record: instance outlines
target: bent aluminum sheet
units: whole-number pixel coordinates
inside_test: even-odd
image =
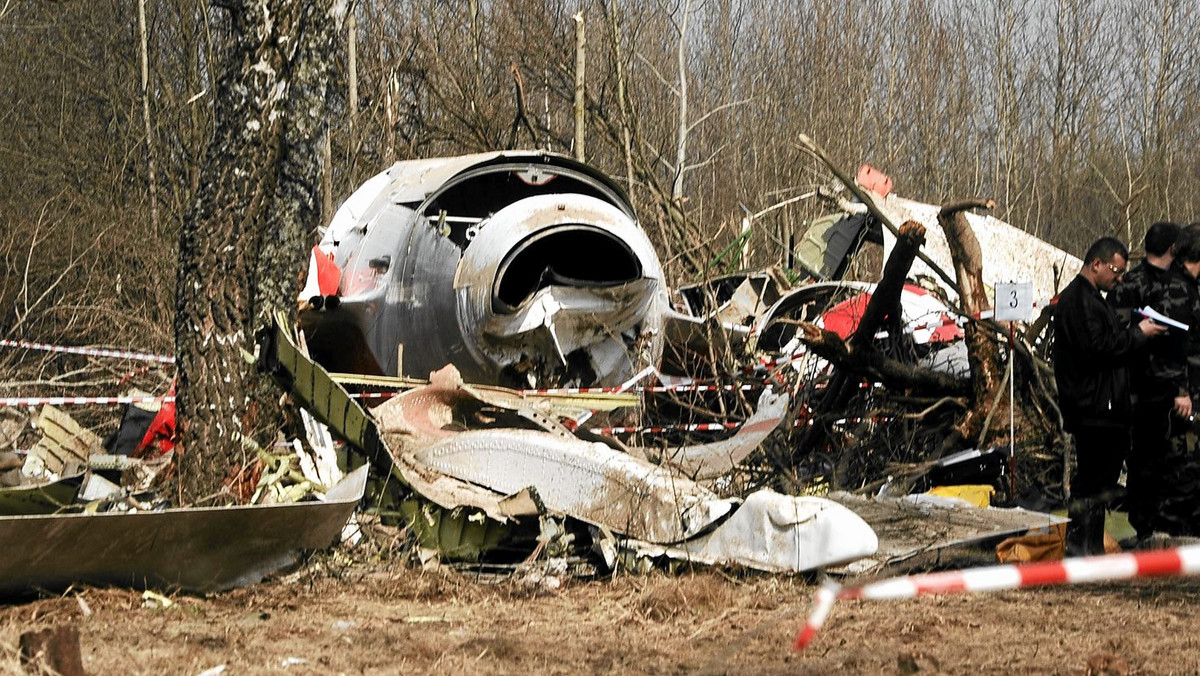
[[[644,540],[661,543],[677,542],[694,536],[732,510],[732,501],[719,499],[713,492],[663,466],[656,465],[601,444],[580,440],[552,421],[522,412],[525,430],[511,427],[465,430],[463,425],[493,424],[501,419],[499,410],[481,416],[480,400],[462,384],[457,372],[450,368],[435,374],[431,386],[410,390],[375,409],[386,441],[403,464],[409,460],[424,467],[433,477],[439,474],[509,495],[530,487],[535,488],[547,508]],[[713,472],[727,467],[750,451],[774,428],[786,405],[786,396],[767,393],[759,400],[765,411],[744,433],[686,456],[693,464],[690,470]],[[529,429],[535,423],[543,429]]]
[[[84,482],[84,473],[81,472],[55,481],[0,489],[0,516],[44,514],[52,514],[63,509],[73,503]]]
[[[786,414],[789,397],[786,392],[775,393],[769,385],[759,397],[754,414],[748,418],[735,435],[728,439],[710,443],[675,448],[667,451],[667,462],[691,478],[698,480],[714,479],[732,471],[776,429]]]
[[[612,449],[601,443],[567,439],[545,432],[511,429],[460,432],[414,454],[417,461],[436,471],[510,495],[532,485],[548,509],[651,542],[670,543],[693,537],[729,512],[734,503],[685,478],[676,476],[669,470]]]
[[[770,572],[799,572],[848,563],[877,553],[879,542],[874,530],[858,515],[838,503],[820,497],[784,495],[768,490],[752,493],[731,516],[710,532],[673,547],[660,547],[646,543],[631,542],[627,545],[639,553],[652,556],[662,556],[710,565],[739,565]]]
[[[299,551],[325,548],[336,542],[342,528],[363,496],[368,468],[364,464],[327,493],[326,501],[271,505],[172,509],[165,511],[0,517],[0,548],[10,554],[0,558],[0,595],[18,595],[39,589],[56,590],[77,583],[214,592],[260,581],[263,577],[297,561]]]

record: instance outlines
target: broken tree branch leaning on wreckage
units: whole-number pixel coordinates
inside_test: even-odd
[[[995,201],[988,199],[969,199],[946,204],[938,210],[937,217],[947,241],[957,280],[953,279],[925,254],[917,250],[915,258],[922,260],[957,295],[959,312],[966,321],[967,351],[970,381],[945,374],[931,372],[918,366],[896,362],[872,349],[870,342],[862,343],[867,349],[854,353],[835,336],[826,335],[816,326],[803,327],[804,341],[810,348],[836,364],[839,369],[878,379],[886,385],[956,397],[969,394],[964,413],[943,437],[935,455],[944,456],[972,444],[985,445],[989,422],[999,405],[1004,370],[998,344],[1009,341],[1009,354],[1020,374],[1026,375],[1031,384],[1028,396],[1009,404],[1021,408],[1023,420],[1040,421],[1039,426],[1049,430],[1058,429],[1058,412],[1051,390],[1042,379],[1050,368],[1020,339],[1007,340],[1005,328],[986,317],[991,307],[984,290],[981,247],[965,216],[965,211],[974,208],[993,209]],[[897,236],[897,254],[904,238],[877,197],[848,177],[811,138],[801,135],[800,147],[819,159],[862,203],[870,213]],[[907,264],[901,269],[885,270],[881,286],[893,275],[902,282],[909,270]],[[1066,446],[1066,439],[1055,440],[1057,446]],[[811,434],[806,434],[806,444],[814,440]]]

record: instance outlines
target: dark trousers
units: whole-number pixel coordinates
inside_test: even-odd
[[[1109,502],[1116,492],[1121,469],[1130,448],[1130,429],[1107,421],[1085,421],[1073,427],[1077,460],[1071,486],[1071,501],[1068,510],[1071,521],[1068,525],[1067,548],[1069,556],[1105,554],[1103,542],[1105,513]]]
[[[1155,528],[1161,508],[1160,491],[1164,476],[1166,459],[1171,455],[1173,441],[1171,436],[1174,401],[1170,399],[1155,398],[1138,401],[1134,406],[1132,446],[1127,462],[1127,493],[1125,504],[1132,527],[1143,537],[1150,534]]]

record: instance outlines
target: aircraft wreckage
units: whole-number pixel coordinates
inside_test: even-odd
[[[535,515],[563,515],[590,528],[595,548],[784,571],[808,570],[863,559],[879,550],[878,539],[853,511],[831,500],[759,490],[741,498],[728,497],[728,477],[786,417],[788,394],[765,389],[738,432],[724,441],[668,448],[630,447],[578,425],[595,411],[629,404],[599,401],[627,389],[649,372],[665,382],[682,382],[653,367],[684,371],[699,341],[714,339],[795,359],[804,349],[794,338],[796,320],[817,320],[845,336],[855,328],[875,285],[838,281],[847,258],[866,240],[892,245],[871,217],[856,206],[810,229],[801,264],[820,284],[791,289],[770,275],[734,276],[681,290],[671,308],[660,263],[620,186],[590,166],[550,153],[518,151],[400,162],[367,182],[341,207],[312,257],[308,283],[301,295],[301,327],[316,365],[304,371],[320,381],[325,370],[353,389],[383,385],[409,389],[371,411],[366,444],[377,467],[398,477],[420,500],[404,506],[424,545],[474,558],[498,542],[495,532],[478,528],[474,543],[461,540],[470,523],[502,523]],[[961,319],[926,289],[910,284],[902,293],[903,330],[934,353],[962,341]],[[589,402],[554,400],[555,388],[610,387]],[[1032,513],[1006,521],[1005,532],[1047,525],[1055,519]],[[966,371],[965,353],[949,352],[928,362],[937,369]],[[983,228],[999,241],[1020,231],[992,219]],[[921,204],[891,200],[892,208],[925,217]],[[348,399],[318,404],[340,410],[356,405]],[[1054,249],[1055,264],[1070,265],[1071,257]],[[956,536],[964,540],[988,533],[985,527]],[[891,542],[889,557],[906,549]],[[433,381],[408,390],[436,371]]]
[[[312,308],[300,317],[313,356],[331,370],[422,377],[452,362],[469,382],[533,386],[616,384],[660,358],[667,297],[661,265],[624,192],[599,170],[561,155],[529,152],[494,153],[400,162],[363,184],[338,211],[314,254],[313,273],[301,297]]]
[[[772,479],[747,482],[737,478],[771,441],[804,430],[814,411],[798,397],[834,367],[805,348],[806,323],[851,341],[864,330],[875,297],[891,294],[900,311],[891,326],[918,348],[927,367],[961,375],[967,370],[962,317],[950,308],[952,295],[910,282],[902,289],[844,279],[851,256],[869,241],[891,251],[898,242],[855,202],[810,225],[793,264],[813,281],[795,288],[777,271],[731,275],[669,292],[661,265],[622,188],[593,167],[553,153],[518,151],[400,162],[368,181],[344,203],[312,254],[308,280],[301,294],[299,334],[281,313],[258,351],[261,363],[303,408],[310,450],[266,469],[254,493],[287,503],[304,494],[318,502],[104,514],[81,513],[107,503],[132,505],[133,488],[109,486],[101,500],[67,466],[98,468],[116,456],[97,456],[98,440],[79,445],[82,431],[66,435],[77,456],[29,483],[0,489],[0,540],[40,543],[38,563],[52,558],[61,564],[47,567],[16,558],[6,567],[10,583],[0,594],[86,582],[214,590],[252,581],[334,538],[365,491],[372,509],[407,526],[420,544],[448,560],[520,561],[542,551],[585,551],[609,568],[665,559],[787,573],[839,566],[858,573],[952,544],[1050,526],[1062,520],[1041,513],[849,494],[803,495]],[[678,435],[645,446],[617,441],[615,429],[588,423],[693,413],[704,407],[739,421],[715,424],[725,435],[703,443]],[[1079,261],[998,221],[969,216],[997,252],[1022,251],[988,270],[999,280],[1022,274],[1011,265],[1067,269]],[[727,350],[759,351],[741,384],[699,385],[687,371],[714,342]],[[942,459],[926,473],[921,486],[961,483],[1005,466],[994,451],[976,451]],[[660,392],[719,392],[713,397],[648,409],[642,379],[656,376]],[[886,208],[936,229],[937,209],[888,195]],[[258,523],[274,535],[249,541],[225,537],[243,522]],[[1034,279],[1040,299],[1056,292],[1057,280],[1040,272]],[[898,526],[914,519],[937,524],[923,529]],[[169,540],[179,543],[174,554],[154,545]],[[86,549],[78,557],[61,553],[77,545]],[[780,370],[758,377],[767,363]]]

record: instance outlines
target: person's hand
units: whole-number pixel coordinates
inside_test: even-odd
[[[1174,411],[1180,418],[1187,419],[1192,415],[1193,409],[1191,398],[1187,395],[1180,395],[1174,399]]]
[[[1139,330],[1147,337],[1154,337],[1162,334],[1169,330],[1167,326],[1159,323],[1149,318],[1144,318],[1138,325]]]

